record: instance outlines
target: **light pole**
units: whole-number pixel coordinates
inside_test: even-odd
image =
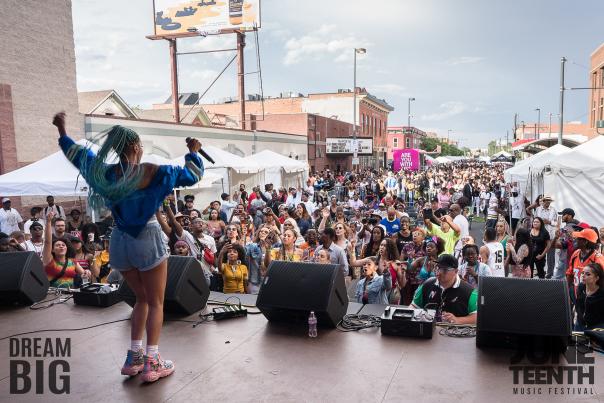
[[[415,99],[414,97],[410,97],[409,99],[408,97],[408,127],[409,131],[411,127],[411,102],[414,101],[415,101]]]
[[[537,108],[534,110],[538,112],[538,117],[537,124],[535,132],[535,139],[539,139],[540,125],[540,112],[541,112],[540,108]]]
[[[565,77],[564,79],[565,71],[565,62],[568,60],[564,57],[562,57],[561,60],[560,83],[560,94],[559,117],[559,127],[558,140],[558,144],[562,144],[563,138],[563,119],[564,105]]]
[[[356,68],[357,54],[366,54],[366,48],[354,48],[354,75],[353,80],[354,78],[353,95],[353,161],[353,165],[357,165],[358,161],[357,132],[357,112],[356,89],[357,86],[356,81]]]

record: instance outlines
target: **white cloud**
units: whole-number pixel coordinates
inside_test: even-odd
[[[470,64],[476,64],[486,59],[484,57],[474,56],[461,56],[463,57],[459,57],[451,58],[445,61],[445,64],[453,66],[459,65]]]
[[[391,95],[402,96],[406,93],[406,88],[398,84],[392,83],[385,83],[383,84],[378,84],[370,85],[366,86],[369,91],[373,94],[386,94]]]
[[[432,114],[422,115],[421,119],[428,121],[439,121],[447,119],[455,116],[467,111],[468,107],[465,103],[458,101],[449,101],[440,105],[441,112],[437,112]]]
[[[351,35],[339,38],[335,37],[338,28],[334,25],[322,25],[319,29],[311,33],[298,38],[291,38],[285,44],[286,54],[283,61],[285,65],[293,65],[298,63],[305,59],[316,60],[320,60],[326,56],[333,57],[334,62],[346,62],[353,59],[353,48],[369,46],[367,42],[356,38]],[[359,60],[364,56],[360,55]]]

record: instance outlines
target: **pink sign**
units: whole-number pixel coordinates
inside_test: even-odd
[[[418,149],[394,149],[393,152],[393,168],[396,173],[402,169],[405,170],[409,170],[416,171],[420,169],[420,154]]]

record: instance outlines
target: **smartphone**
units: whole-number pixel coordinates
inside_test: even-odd
[[[562,216],[563,215],[559,214],[557,216],[557,228],[560,228],[561,226],[562,220]]]

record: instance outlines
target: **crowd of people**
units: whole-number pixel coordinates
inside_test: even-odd
[[[516,183],[504,183],[503,167],[473,161],[434,166],[419,172],[399,172],[366,170],[358,173],[322,172],[311,174],[303,188],[276,189],[270,184],[248,190],[242,185],[231,195],[224,193],[206,206],[196,206],[195,197],[189,194],[178,200],[170,193],[156,215],[165,249],[168,254],[193,257],[198,260],[211,289],[228,293],[257,293],[272,260],[329,263],[339,266],[349,288],[350,299],[364,303],[400,304],[436,308],[443,320],[453,323],[474,323],[476,319],[476,290],[480,276],[566,278],[570,286],[570,298],[576,309],[576,329],[604,323],[604,303],[602,242],[604,231],[577,220],[571,207],[566,206],[558,212],[551,197],[543,194],[533,202],[527,201]],[[68,213],[49,196],[47,206],[31,208],[31,217],[25,224],[6,197],[0,212],[1,250],[28,250],[36,252],[42,259],[52,286],[72,286],[80,279],[103,282],[120,280],[119,271],[111,271],[109,249],[112,219],[109,213],[102,223],[94,224],[76,208]],[[470,222],[480,226],[482,237],[476,240],[470,234]]]

